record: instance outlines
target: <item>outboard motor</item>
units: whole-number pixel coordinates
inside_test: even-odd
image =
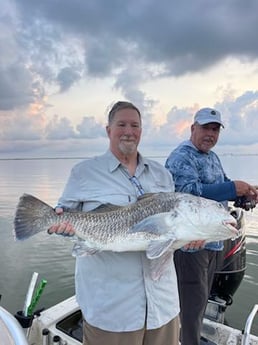
[[[241,233],[237,238],[224,241],[224,250],[217,253],[217,269],[215,274],[210,296],[205,313],[205,317],[213,321],[224,323],[225,321],[225,312],[227,307],[233,303],[233,296],[237,290],[244,276],[246,268],[246,238],[244,226],[244,214],[243,209],[247,211],[254,208],[256,205],[255,201],[250,201],[244,197],[240,197],[235,200],[233,207],[230,210],[231,216],[232,214],[237,221],[237,227]]]

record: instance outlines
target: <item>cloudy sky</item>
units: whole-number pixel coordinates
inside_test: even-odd
[[[108,143],[105,132],[106,115],[112,104],[118,100],[128,100],[133,102],[141,109],[143,117],[143,135],[140,150],[145,154],[152,155],[161,154],[166,156],[179,142],[189,137],[193,113],[201,107],[214,107],[222,112],[226,128],[222,131],[219,144],[216,148],[217,152],[258,153],[258,0],[196,0],[191,2],[184,0],[132,0],[128,1],[114,0],[1,0],[0,24],[0,158],[13,157],[81,157],[104,152]]]

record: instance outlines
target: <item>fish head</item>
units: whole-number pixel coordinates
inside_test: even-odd
[[[187,194],[181,194],[177,202],[176,212],[178,216],[178,220],[176,220],[178,227],[178,231],[185,232],[186,239],[191,240],[205,240],[209,242],[228,239],[229,238],[234,238],[240,235],[237,226],[237,221],[225,208],[221,203],[208,199]],[[181,232],[180,237],[182,238],[183,234]]]

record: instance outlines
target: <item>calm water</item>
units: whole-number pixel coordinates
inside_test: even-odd
[[[1,305],[13,313],[22,309],[29,282],[34,271],[39,272],[39,278],[45,278],[48,282],[37,308],[48,307],[74,294],[74,259],[71,255],[72,244],[70,240],[56,236],[49,236],[43,233],[23,242],[15,242],[12,233],[12,223],[16,205],[21,194],[26,193],[32,194],[54,206],[63,189],[71,168],[79,159],[51,159],[47,160],[0,160],[0,234],[1,238],[0,245],[0,283]],[[233,305],[227,309],[226,319],[231,325],[240,329],[244,327],[245,320],[253,305],[258,302],[258,207],[252,212],[246,212],[247,250],[247,268],[244,280],[235,295]],[[254,184],[258,184],[258,156],[221,156],[227,174],[233,179],[243,179]],[[252,332],[258,335],[258,319],[257,317]],[[163,158],[156,158],[163,164]]]

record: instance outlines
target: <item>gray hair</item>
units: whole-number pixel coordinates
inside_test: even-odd
[[[108,124],[110,125],[112,123],[115,113],[120,110],[125,109],[131,109],[136,110],[139,115],[140,121],[141,119],[141,114],[139,110],[133,103],[125,101],[117,101],[112,107],[108,114]]]

